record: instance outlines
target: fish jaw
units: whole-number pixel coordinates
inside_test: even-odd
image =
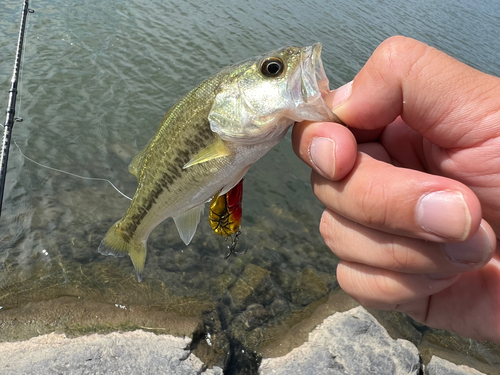
[[[306,120],[311,121],[331,121],[333,118],[333,113],[327,105],[323,98],[329,93],[329,82],[324,69],[321,58],[321,53],[322,47],[320,43],[315,43],[314,45],[304,48],[301,52],[300,67],[290,81],[289,89],[289,93],[294,103],[292,110],[287,114],[289,118],[297,122]]]

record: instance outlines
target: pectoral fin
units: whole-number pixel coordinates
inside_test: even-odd
[[[218,138],[216,141],[200,151],[182,168],[185,169],[194,165],[208,161],[214,159],[231,155],[232,151],[227,147],[225,143],[222,139]]]
[[[196,231],[198,224],[200,220],[200,216],[204,209],[204,203],[191,209],[185,212],[179,216],[173,218],[174,220],[180,236],[184,243],[187,245],[190,243]]]

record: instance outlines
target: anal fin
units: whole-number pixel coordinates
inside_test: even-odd
[[[191,209],[178,216],[173,218],[174,220],[180,236],[184,243],[187,245],[190,243],[195,233],[200,220],[200,216],[204,209],[204,203]]]

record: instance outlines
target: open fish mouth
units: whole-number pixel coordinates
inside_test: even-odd
[[[315,83],[315,89],[319,91],[323,97],[329,92],[329,82],[325,72],[321,58],[322,45],[320,43],[316,43],[311,46],[306,47],[305,51],[302,55],[302,59],[301,60],[303,68],[303,74],[309,74],[312,76],[314,73],[314,77],[309,77],[309,81]]]
[[[300,55],[300,68],[292,79],[291,86],[291,93],[296,103],[300,104],[302,101],[307,102],[313,101],[319,97],[317,96],[325,96],[329,91],[329,82],[323,67],[321,56],[322,47],[320,43],[316,43],[311,46],[303,48]]]
[[[305,120],[316,121],[327,121],[332,119],[333,115],[323,99],[329,92],[329,82],[325,72],[321,58],[321,53],[322,47],[320,43],[316,43],[311,46],[306,47],[301,51],[300,62],[300,68],[291,80],[290,87],[291,95],[296,107],[294,111],[295,121],[301,121]]]

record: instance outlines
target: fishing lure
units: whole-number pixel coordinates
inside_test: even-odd
[[[215,233],[227,239],[231,237],[231,243],[228,247],[229,251],[225,258],[228,258],[235,250],[239,235],[241,234],[242,208],[243,179],[225,194],[214,196],[210,204],[209,219],[210,224]]]

